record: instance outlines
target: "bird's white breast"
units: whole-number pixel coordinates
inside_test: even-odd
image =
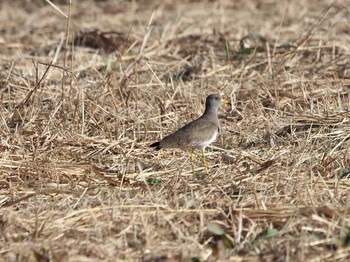
[[[217,130],[210,139],[206,141],[198,143],[195,145],[193,145],[193,147],[203,150],[209,145],[214,142],[217,138],[219,133]]]

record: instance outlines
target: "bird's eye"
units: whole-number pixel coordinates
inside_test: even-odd
[[[215,97],[215,100],[219,100],[219,98],[217,97]]]

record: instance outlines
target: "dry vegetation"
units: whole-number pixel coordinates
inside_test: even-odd
[[[0,2],[0,108],[0,261],[7,261],[213,261],[218,259],[236,261],[345,261],[350,259],[349,137],[350,133],[350,7],[348,1],[274,1],[270,0],[234,1],[73,1],[70,11],[67,1],[55,1],[56,7],[45,1],[15,1]],[[188,153],[180,150],[154,152],[147,146],[202,113],[205,96],[214,92],[223,92],[233,105],[223,108],[220,115],[223,130],[219,139],[207,152],[207,161],[210,167],[209,175],[204,174],[199,157],[196,161],[196,174],[192,176]]]

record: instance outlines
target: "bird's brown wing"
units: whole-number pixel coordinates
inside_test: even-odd
[[[192,122],[191,122],[175,132],[169,135],[160,141],[160,148],[186,148],[195,147],[200,144],[211,139],[212,139],[213,135],[217,133],[219,128],[218,125],[206,119],[200,118]]]

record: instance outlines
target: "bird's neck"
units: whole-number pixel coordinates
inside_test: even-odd
[[[205,115],[212,115],[217,116],[218,114],[218,109],[216,108],[209,108],[211,109],[206,108],[204,114]]]
[[[216,124],[219,128],[220,125],[218,117],[218,109],[215,109],[211,108],[210,110],[206,109],[202,117],[203,117],[211,122]]]

